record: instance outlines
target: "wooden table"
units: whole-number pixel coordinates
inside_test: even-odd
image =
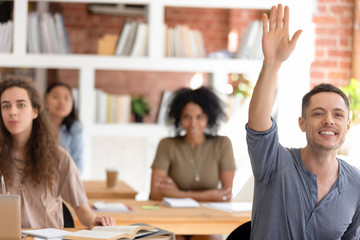
[[[130,199],[121,199],[116,202],[120,202],[126,205],[133,210],[129,212],[97,212],[98,215],[102,215],[113,216],[116,221],[116,225],[127,225],[137,223],[146,223],[173,232],[177,235],[180,234],[184,235],[219,234],[228,234],[237,227],[251,219],[251,212],[240,212],[232,213],[201,206],[198,208],[170,208],[165,206],[159,201],[138,201]],[[77,217],[74,217],[75,227],[80,227],[81,225]],[[159,206],[159,209],[144,209],[143,206]]]
[[[89,200],[94,199],[111,199],[128,198],[135,199],[137,192],[132,188],[125,182],[120,180],[115,188],[107,188],[106,184],[106,180],[92,180],[90,181],[83,181],[83,183],[87,196]]]

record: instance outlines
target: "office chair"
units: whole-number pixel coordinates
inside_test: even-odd
[[[250,239],[251,225],[251,221],[249,221],[241,225],[235,229],[230,233],[226,239],[227,240],[248,240]]]
[[[62,203],[63,209],[64,226],[64,228],[74,228],[75,226],[74,221],[72,215],[70,211],[64,202]]]

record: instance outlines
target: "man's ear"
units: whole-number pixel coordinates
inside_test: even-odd
[[[303,117],[299,117],[298,119],[298,123],[300,128],[302,132],[305,132],[305,119]]]

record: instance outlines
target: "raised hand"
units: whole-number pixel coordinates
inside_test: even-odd
[[[303,30],[298,30],[293,36],[291,40],[289,40],[289,9],[287,5],[283,10],[283,6],[279,3],[278,7],[274,6],[271,8],[269,20],[267,15],[265,13],[262,19],[263,21],[263,32],[262,45],[264,57],[267,61],[279,62],[280,64],[287,59],[295,48],[296,43],[302,31]]]
[[[277,77],[280,66],[290,55],[295,48],[296,43],[302,31],[298,30],[293,36],[291,40],[289,40],[289,9],[286,5],[284,9],[280,3],[277,8],[274,6],[271,8],[269,20],[266,14],[263,17],[263,31],[262,46],[264,57],[263,65],[257,82],[255,86],[249,108],[249,117],[248,126],[255,131],[263,131],[268,130],[272,126],[271,115],[275,97]]]

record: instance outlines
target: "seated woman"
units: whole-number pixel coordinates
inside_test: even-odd
[[[71,87],[64,83],[60,82],[56,82],[50,85],[49,85],[46,91],[45,101],[46,108],[48,112],[50,121],[55,128],[58,138],[59,143],[66,149],[71,156],[79,170],[81,172],[83,168],[83,164],[82,155],[83,151],[82,128],[80,123],[78,120],[75,108],[73,96]]]
[[[1,119],[0,124],[0,173],[4,176],[8,191],[12,194],[17,194],[21,196],[21,228],[43,228],[47,227],[62,228],[64,224],[62,204],[63,200],[71,205],[82,224],[90,228],[96,225],[114,225],[114,218],[97,216],[90,208],[78,171],[70,155],[62,148],[57,145],[56,139],[50,128],[46,112],[44,110],[41,97],[32,82],[14,78],[1,81],[0,86]]]
[[[232,189],[235,167],[235,163],[231,141],[225,136],[218,136],[217,131],[221,120],[226,118],[220,99],[208,88],[202,87],[195,90],[184,88],[178,90],[169,106],[168,118],[173,121],[176,131],[176,136],[172,138],[168,137],[160,141],[152,168],[151,188],[150,199],[156,200],[160,200],[164,197],[169,197],[180,198],[189,197],[199,201],[230,201],[232,197]]]

